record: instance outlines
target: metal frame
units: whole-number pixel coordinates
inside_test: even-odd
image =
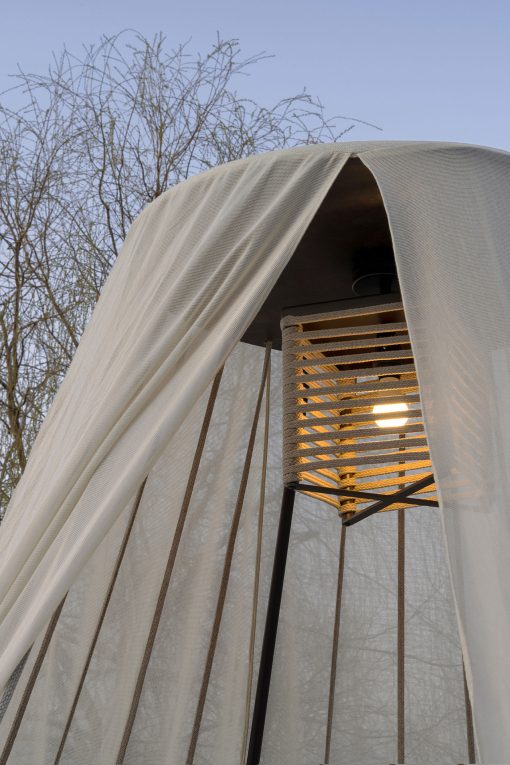
[[[296,491],[315,493],[335,493],[342,497],[348,491],[326,487],[320,489],[313,485],[295,483],[284,487],[277,538],[276,542],[270,590],[268,602],[255,700],[253,711],[246,765],[259,765],[261,753],[278,625],[293,514]],[[370,506],[350,517],[342,518],[342,526],[350,526],[376,513],[392,504],[405,500],[414,504],[423,504],[424,500],[412,499],[412,494],[435,482],[432,474],[389,495],[370,494],[370,498],[380,498]],[[368,493],[350,492],[358,495],[363,494],[365,499]],[[438,506],[436,502],[428,501],[427,504]]]
[[[403,638],[404,620],[404,511],[407,506],[439,507],[436,498],[422,498],[416,494],[436,483],[431,472],[423,477],[423,470],[432,470],[419,407],[419,388],[402,305],[396,302],[382,305],[324,312],[310,315],[310,306],[298,309],[298,316],[285,316],[282,322],[283,335],[284,393],[284,486],[254,706],[253,711],[246,765],[259,765],[261,754],[296,491],[324,500],[330,495],[355,500],[362,509],[340,511],[343,527],[350,526],[394,505],[405,505],[399,509],[399,630],[398,755],[402,761],[404,748]],[[372,406],[375,390],[376,402],[392,402],[399,388],[413,405],[409,412],[414,425],[391,434],[402,440],[402,445],[383,438],[374,447],[373,430],[363,430],[374,415],[350,414]],[[369,491],[333,479],[323,468],[370,464],[368,457],[351,454],[372,448],[379,452],[392,449],[390,454],[374,453],[373,462],[387,465],[387,473],[406,477],[406,466],[410,476],[404,486],[396,480],[391,484],[385,479]],[[386,383],[385,379],[394,371],[405,376],[401,384]],[[357,378],[377,376],[378,382],[358,386]],[[411,453],[405,440],[407,431],[420,434],[410,440]],[[316,410],[324,413],[311,422],[305,417]],[[321,424],[339,429],[313,432]],[[419,462],[421,479],[411,480]],[[389,485],[397,488],[389,494],[380,489]],[[311,430],[303,435],[303,445],[299,446],[299,437],[307,427]],[[313,374],[307,375],[298,371],[310,367]],[[380,419],[395,418],[394,414],[383,414]],[[379,313],[385,318],[379,325]],[[357,470],[345,467],[345,473]],[[345,543],[345,527],[341,537]],[[343,553],[339,567],[343,569]],[[398,349],[388,351],[386,346]],[[376,397],[383,390],[384,396]]]
[[[275,550],[273,567],[260,662],[255,701],[254,705],[246,765],[258,765],[260,760],[271,677],[278,625],[281,602],[295,498],[295,490],[289,487],[284,487],[282,501],[279,525]]]
[[[403,501],[413,505],[422,506],[439,507],[439,503],[434,500],[429,500],[411,497],[414,493],[436,482],[432,474],[420,480],[407,486],[400,490],[391,494],[382,494],[363,492],[332,487],[318,487],[312,484],[306,484],[296,483],[292,484],[293,490],[317,494],[331,494],[343,497],[351,496],[357,498],[378,500],[373,504],[349,517],[344,517],[342,521],[343,525],[350,526],[392,505]]]

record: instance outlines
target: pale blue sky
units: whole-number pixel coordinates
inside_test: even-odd
[[[58,51],[64,42],[75,52],[84,43],[95,42],[102,33],[114,33],[130,26],[149,36],[162,30],[172,46],[191,38],[191,48],[205,51],[218,30],[223,37],[239,37],[245,55],[267,51],[276,57],[256,66],[251,77],[240,82],[237,90],[266,104],[304,87],[321,98],[330,114],[341,113],[376,123],[384,129],[382,133],[362,126],[351,134],[351,139],[402,139],[449,140],[489,145],[510,150],[510,104],[508,83],[510,72],[510,2],[499,0],[480,2],[451,0],[419,2],[412,0],[311,0],[251,0],[198,0],[178,3],[168,0],[1,0],[0,89],[7,85],[6,75],[20,63],[25,69],[44,70],[52,51]]]

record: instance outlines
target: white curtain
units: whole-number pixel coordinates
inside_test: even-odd
[[[302,236],[319,205],[348,156],[333,147],[328,154],[303,150],[266,156],[262,162],[240,161],[197,177],[163,195],[142,214],[131,229],[64,382],[45,421],[30,456],[30,465],[13,496],[0,537],[0,644],[5,647],[0,662],[0,687],[7,678],[98,544],[168,444],[256,312]]]
[[[375,176],[389,214],[401,286],[417,367],[429,444],[440,493],[448,553],[474,705],[474,718],[482,762],[510,762],[510,653],[510,578],[509,573],[510,503],[510,156],[506,153],[465,146],[450,147],[431,144],[417,151],[411,145],[398,147],[383,157],[384,152],[369,152],[362,157]]]
[[[439,520],[443,519],[458,614],[465,643],[481,763],[510,759],[510,694],[505,647],[510,630],[506,552],[510,535],[506,518],[508,373],[506,356],[510,294],[508,264],[508,155],[456,145],[342,144],[278,152],[218,168],[175,188],[151,205],[134,224],[59,393],[38,438],[0,533],[0,678],[3,685],[35,639],[34,645],[0,729],[3,743],[7,737],[49,618],[71,587],[11,752],[12,763],[53,763],[138,489],[149,473],[124,558],[62,754],[61,763],[115,763],[203,418],[212,377],[228,356],[182,538],[124,761],[186,764],[203,679],[224,560],[262,370],[264,350],[236,342],[261,305],[349,155],[358,154],[376,176],[388,212],[424,404],[427,433],[442,500],[441,514],[429,509],[407,510],[406,662],[406,759],[417,763],[466,762],[466,731],[461,656]],[[306,765],[323,762],[340,522],[328,505],[299,497],[293,528],[262,762]],[[386,513],[348,530],[331,762],[346,765],[395,762],[396,608],[396,516]],[[280,497],[279,353],[273,351],[268,463],[260,588],[253,662],[249,655],[257,532],[265,432],[264,414],[259,422],[193,764],[241,763],[250,664],[254,666],[253,698]]]
[[[186,763],[206,659],[229,533],[263,365],[264,350],[239,343],[226,364],[171,581],[124,763]],[[152,470],[142,498],[119,575],[62,754],[61,763],[115,763],[155,605],[206,404],[206,392],[178,432],[179,451],[169,445]],[[262,757],[264,765],[323,763],[341,522],[332,507],[307,497],[297,497]],[[343,602],[330,762],[334,765],[387,765],[396,758],[396,515],[387,513],[347,531]],[[425,764],[465,761],[466,739],[461,657],[437,513],[429,508],[406,512],[408,538],[406,691],[409,711],[406,732],[409,761]],[[260,419],[216,650],[193,764],[242,763],[243,735],[253,707],[255,682],[246,707],[256,546],[265,428],[264,417]],[[11,754],[12,762],[39,765],[54,762],[132,506],[130,502],[70,590]],[[281,354],[275,351],[272,358],[269,454],[265,496],[261,576],[253,666],[256,680],[281,496]],[[2,724],[5,733],[10,729],[39,647],[35,645]]]

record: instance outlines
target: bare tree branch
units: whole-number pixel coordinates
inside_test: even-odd
[[[173,185],[206,168],[261,152],[309,143],[338,140],[355,126],[356,120],[326,117],[322,103],[304,92],[283,99],[269,108],[238,95],[237,85],[266,55],[243,58],[238,41],[217,39],[205,55],[192,55],[187,44],[169,50],[161,33],[150,40],[137,33],[130,31],[103,38],[77,56],[65,49],[51,63],[45,75],[17,71],[14,89],[0,95],[0,258],[0,510],[5,507],[24,468],[31,445],[73,355],[85,325],[129,227],[144,207]],[[15,109],[7,105],[14,92],[23,105]]]

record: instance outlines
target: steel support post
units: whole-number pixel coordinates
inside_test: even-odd
[[[257,685],[246,765],[259,765],[260,759],[271,677],[285,572],[295,497],[295,492],[292,488],[284,487],[280,518],[274,557],[273,569],[266,618]]]

